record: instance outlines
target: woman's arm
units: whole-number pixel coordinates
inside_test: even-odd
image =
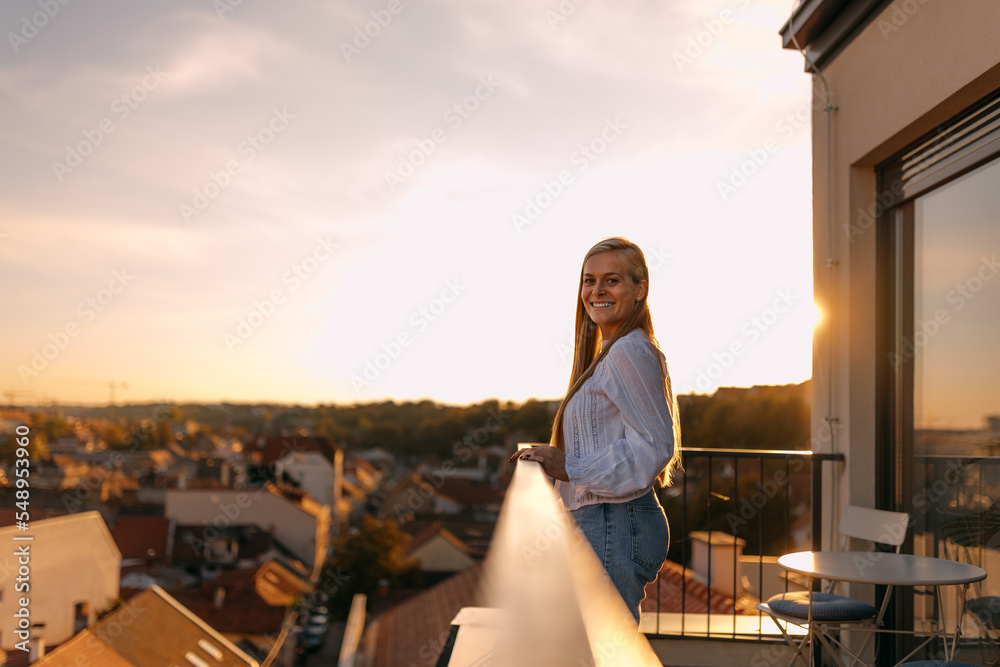
[[[674,441],[670,410],[666,400],[659,352],[645,336],[630,336],[616,342],[604,361],[607,365],[604,387],[608,397],[619,410],[624,429],[624,438],[606,444],[599,450],[582,458],[566,457],[566,471],[577,499],[589,492],[604,496],[620,496],[648,489],[673,456]]]

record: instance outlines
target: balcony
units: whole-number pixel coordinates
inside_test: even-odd
[[[483,607],[463,609],[453,621],[452,633],[437,665],[668,665],[689,667],[729,664],[786,664],[792,655],[773,623],[753,610],[754,602],[779,592],[802,587],[806,583],[784,575],[775,562],[782,552],[822,549],[821,536],[812,527],[821,525],[823,480],[844,456],[796,451],[710,449],[685,449],[684,469],[660,495],[673,532],[670,554],[657,582],[647,587],[638,634],[622,604],[599,585],[600,565],[592,554],[577,548],[574,530],[537,463],[519,462],[502,510],[484,574]],[[962,638],[975,652],[977,637],[989,641],[982,623],[970,618]],[[951,619],[934,618],[937,605],[929,604],[927,617],[917,617],[914,624],[929,627]],[[984,558],[982,548],[972,556]]]

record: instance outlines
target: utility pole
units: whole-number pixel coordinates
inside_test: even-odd
[[[66,384],[73,384],[95,386],[99,385],[109,387],[110,401],[109,405],[110,409],[109,415],[113,420],[114,412],[114,408],[116,404],[116,388],[128,389],[130,385],[126,382],[119,382],[112,380],[101,382],[103,381],[84,380],[61,378],[57,378],[55,381]]]
[[[32,392],[28,392],[18,391],[8,389],[3,394],[6,398],[10,407],[16,407],[14,400],[17,396],[26,396],[31,395]]]

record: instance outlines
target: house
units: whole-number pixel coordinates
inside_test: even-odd
[[[495,522],[503,500],[504,490],[502,486],[449,477],[421,468],[400,480],[387,492],[381,511],[381,517],[394,519],[401,524],[416,517],[441,516],[460,516],[486,522]]]
[[[18,624],[22,608],[29,611],[28,621],[45,643],[51,645],[63,642],[94,622],[99,612],[108,608],[119,595],[119,584],[121,555],[99,512],[83,513],[32,521],[29,530],[23,531],[14,526],[0,528],[0,541],[11,546],[0,559],[0,638],[3,648],[9,650],[28,638]]]
[[[197,526],[197,534],[192,539],[198,543],[213,542],[221,532],[232,526],[256,526],[267,532],[310,570],[317,573],[327,555],[329,543],[330,508],[302,495],[279,489],[269,483],[266,487],[243,490],[234,489],[194,490],[168,489],[166,493],[165,516],[177,525]]]
[[[345,466],[345,476],[350,476],[356,486],[360,488],[366,493],[370,493],[374,491],[384,477],[384,472],[380,470],[364,458],[356,457]]]
[[[908,512],[912,517],[904,552],[949,558],[970,558],[989,575],[969,596],[1000,595],[1000,564],[996,525],[985,520],[1000,511],[1000,485],[996,453],[998,435],[990,420],[1000,408],[1000,358],[996,345],[1000,308],[1000,229],[996,216],[1000,201],[1000,9],[996,3],[805,0],[780,31],[785,49],[803,50],[806,71],[813,76],[813,99],[800,110],[812,120],[813,227],[815,300],[824,315],[814,338],[812,398],[812,450],[845,455],[845,462],[824,473],[823,548],[832,548],[839,508],[849,504]],[[902,626],[919,625],[935,613],[932,602],[902,589],[891,612]],[[888,663],[906,654],[889,641],[881,654]],[[982,528],[972,535],[954,529],[969,522]],[[978,631],[968,624],[962,635]]]
[[[35,663],[39,667],[61,667],[65,665],[100,665],[104,667],[140,667],[150,665],[214,665],[220,667],[259,667],[258,662],[249,656],[160,588],[155,586],[136,596]]]
[[[21,425],[29,424],[30,416],[27,410],[12,408],[0,408],[0,434],[14,433],[17,427]]]
[[[420,532],[412,536],[407,546],[406,555],[418,561],[426,583],[433,583],[472,567],[485,556],[485,552],[474,549],[462,541],[439,521],[435,521]]]
[[[270,605],[277,606],[291,606],[313,589],[309,582],[291,569],[274,560],[265,562],[254,574],[254,584],[257,594]]]
[[[177,566],[194,569],[199,567],[204,572],[215,571],[222,568],[226,569],[255,566],[264,560],[276,550],[276,544],[272,534],[255,525],[236,525],[208,530],[202,525],[178,525],[173,532],[170,544],[170,562]]]
[[[284,473],[317,501],[332,506],[339,497],[339,484],[343,474],[343,451],[321,436],[264,437],[260,435],[244,448],[244,454],[249,462],[272,470],[276,481],[280,481]]]
[[[273,603],[262,596],[257,588],[258,574],[263,567],[225,571],[212,579],[204,580],[197,586],[172,593],[176,600],[205,623],[236,644],[245,640],[266,653],[270,651],[292,611],[290,604],[286,604],[288,598]]]

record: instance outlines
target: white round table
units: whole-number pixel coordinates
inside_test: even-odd
[[[830,552],[799,552],[781,556],[777,561],[782,568],[815,578],[838,581],[884,585],[904,585],[923,586],[958,585],[980,581],[986,578],[986,572],[981,568],[968,564],[936,558],[887,552],[868,552],[834,551]]]
[[[880,625],[894,586],[925,586],[962,585],[961,608],[958,612],[956,624],[950,646],[943,624],[903,660],[907,659],[936,637],[943,638],[946,659],[953,657],[960,633],[968,585],[986,578],[986,573],[983,569],[969,564],[931,557],[872,551],[864,552],[848,551],[810,552],[789,553],[778,559],[779,567],[816,579],[888,586],[884,599],[875,621],[876,631],[911,634],[916,636],[916,632],[880,629]]]

